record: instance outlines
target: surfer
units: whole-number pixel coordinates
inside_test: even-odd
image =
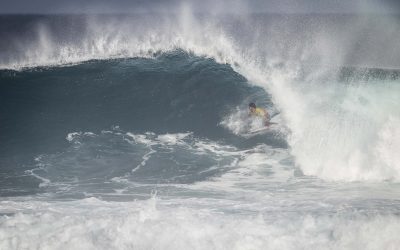
[[[251,116],[260,117],[262,118],[265,125],[266,126],[268,127],[270,124],[269,119],[270,121],[270,116],[268,112],[265,109],[257,107],[255,103],[249,103],[249,115]]]

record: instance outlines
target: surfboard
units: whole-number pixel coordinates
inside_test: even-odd
[[[251,130],[245,134],[242,135],[246,137],[251,137],[255,135],[262,134],[266,133],[270,131],[273,131],[273,127],[279,123],[271,122],[270,121],[269,126],[267,126]]]
[[[254,134],[259,132],[266,131],[270,130],[270,127],[262,127],[264,128],[255,129],[248,132],[250,134]]]

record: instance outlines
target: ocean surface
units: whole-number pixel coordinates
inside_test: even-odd
[[[400,20],[397,16],[327,14],[323,15],[265,14],[242,15],[194,14],[187,8],[177,14],[85,15],[0,15],[0,249],[330,249],[400,249]],[[248,116],[249,101],[267,109],[277,124],[264,133],[249,134],[250,130],[262,128],[262,121]]]

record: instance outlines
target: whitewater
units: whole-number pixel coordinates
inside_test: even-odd
[[[5,15],[0,19],[0,95],[0,249],[398,249],[400,224],[400,54],[398,18],[394,16],[327,14],[196,14],[188,7],[183,7],[178,14],[84,15]],[[248,102],[253,102],[269,111],[278,125],[268,132],[249,136],[247,130],[261,127],[261,122],[247,117]]]

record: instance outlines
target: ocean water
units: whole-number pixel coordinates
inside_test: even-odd
[[[179,14],[91,15],[9,15],[0,17],[0,173],[0,249],[399,249],[400,209],[400,53],[398,16],[387,16],[254,14],[250,15],[201,15],[184,8]],[[261,121],[247,117],[247,106],[250,101],[268,110],[277,124],[267,132],[253,135],[247,132],[261,127]]]

